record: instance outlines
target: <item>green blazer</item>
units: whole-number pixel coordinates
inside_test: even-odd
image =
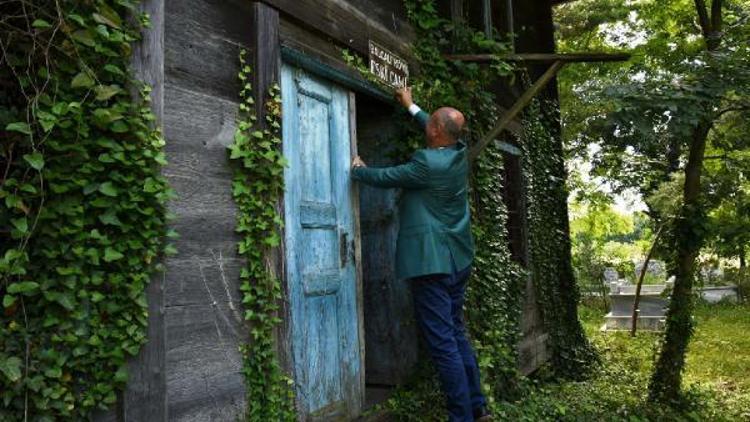
[[[456,145],[440,149],[419,149],[413,155],[410,161],[404,164],[385,168],[356,167],[352,171],[352,178],[366,184],[382,188],[403,188],[403,193],[399,206],[400,225],[396,251],[396,274],[399,279],[410,278],[429,274],[452,273],[451,254],[454,258],[457,271],[470,265],[474,256],[474,247],[470,224],[470,209],[468,201],[468,170],[467,147],[460,139]],[[429,117],[423,110],[415,116],[421,126],[425,126]]]

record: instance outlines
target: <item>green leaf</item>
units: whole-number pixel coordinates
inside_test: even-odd
[[[32,153],[23,155],[24,160],[30,164],[34,169],[39,170],[43,168],[44,164],[44,160],[43,155],[39,152],[34,152]]]
[[[22,294],[26,295],[38,289],[39,285],[38,283],[31,281],[26,281],[24,282],[13,283],[7,286],[7,292],[11,294]]]
[[[6,131],[13,131],[29,135],[31,134],[31,130],[30,125],[24,122],[16,122],[12,123],[9,123],[5,128]]]
[[[143,191],[149,193],[158,192],[160,188],[160,185],[156,179],[150,177],[145,180]]]
[[[16,229],[22,233],[26,233],[28,230],[28,221],[26,217],[19,217],[21,218],[17,218],[11,219],[11,222]]]
[[[102,183],[99,187],[99,191],[105,195],[109,196],[114,197],[118,195],[118,190],[110,181]]]
[[[111,64],[107,64],[102,68],[106,71],[115,75],[122,76],[126,74],[120,69],[120,68],[115,65]]]
[[[77,14],[71,13],[67,15],[68,18],[74,21],[80,25],[80,26],[85,27],[86,25],[84,18]]]
[[[75,309],[75,305],[74,300],[71,294],[67,293],[62,293],[55,298],[55,301],[65,308],[65,309],[69,311],[73,311]]]
[[[95,88],[96,96],[96,100],[101,101],[105,101],[118,94],[122,92],[122,90],[119,86],[115,85],[99,85]]]
[[[92,15],[94,19],[97,23],[99,23],[115,28],[119,28],[119,25],[114,22],[108,18],[102,15],[97,13],[93,13]]]
[[[110,128],[113,132],[118,133],[125,133],[129,131],[129,127],[124,121],[120,120],[118,120],[112,124]]]
[[[118,260],[124,257],[124,255],[115,249],[111,247],[106,247],[105,250],[104,261],[107,262],[111,262],[117,260]]]
[[[5,294],[3,298],[3,308],[7,308],[13,305],[16,301],[16,297],[9,294]]]
[[[80,72],[75,76],[71,82],[71,87],[76,88],[88,88],[94,85],[94,81],[87,72]]]
[[[128,373],[127,369],[125,365],[122,365],[116,372],[114,376],[115,383],[116,382],[123,383],[127,381],[128,377]]]
[[[33,21],[32,26],[32,27],[37,28],[50,28],[52,25],[48,22],[45,20],[41,19],[37,19]]]
[[[109,210],[108,212],[99,216],[99,220],[104,224],[117,226],[121,226],[123,224],[122,223],[117,216],[115,211],[113,210]]]
[[[43,111],[37,112],[38,121],[42,127],[45,132],[50,132],[53,127],[57,121],[57,117],[54,114]]]
[[[21,370],[22,366],[22,360],[19,358],[14,356],[0,361],[0,370],[11,382],[15,382],[20,379],[22,374]]]
[[[84,29],[76,31],[72,34],[72,38],[79,43],[91,47],[95,47],[96,43],[90,31]]]
[[[49,378],[60,378],[62,375],[62,369],[59,367],[53,367],[44,371],[44,375]]]
[[[110,26],[114,28],[120,28],[122,22],[121,18],[116,11],[107,5],[103,3],[99,5],[99,13],[94,13],[93,16],[96,21]]]

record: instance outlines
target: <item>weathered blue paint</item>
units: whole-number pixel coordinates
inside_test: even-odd
[[[316,78],[300,69],[285,65],[282,69],[283,151],[290,164],[285,172],[286,193],[284,198],[287,283],[291,311],[292,349],[298,406],[303,419],[348,418],[359,413],[363,394],[362,387],[363,361],[360,351],[360,328],[357,280],[354,256],[355,225],[350,177],[350,144],[349,97],[347,91],[333,84]]]

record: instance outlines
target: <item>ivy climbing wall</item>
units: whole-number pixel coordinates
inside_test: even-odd
[[[507,52],[507,45],[447,21],[434,1],[388,0],[376,8],[370,0],[332,1],[317,9],[311,0],[254,2],[243,0],[187,0],[165,2],[157,24],[165,33],[145,32],[160,60],[138,74],[150,82],[164,80],[154,96],[126,71],[132,63],[157,59],[135,46],[150,17],[138,13],[140,1],[90,1],[4,1],[0,8],[6,26],[2,30],[4,72],[0,77],[0,128],[4,128],[0,266],[3,307],[0,328],[0,420],[20,420],[24,414],[64,420],[84,419],[96,408],[110,407],[112,411],[94,414],[96,420],[143,419],[127,409],[128,398],[148,410],[150,420],[293,420],[290,386],[282,371],[289,367],[282,285],[274,258],[280,214],[274,206],[284,161],[278,154],[280,111],[273,100],[267,130],[255,130],[253,119],[278,92],[247,85],[256,70],[272,80],[280,62],[276,32],[281,14],[282,41],[356,77],[340,56],[341,46],[362,50],[369,36],[392,38],[399,50],[418,33],[410,58],[419,64],[413,78],[417,100],[428,110],[448,103],[463,110],[471,123],[470,141],[488,128],[498,114],[496,98],[487,80],[514,72],[500,60],[485,68],[446,61],[442,54],[450,43],[453,50]],[[497,401],[514,397],[517,381],[518,344],[528,335],[523,317],[542,310],[555,368],[565,375],[578,375],[593,357],[575,316],[576,289],[570,268],[563,165],[554,104],[542,103],[527,112],[522,162],[513,162],[494,146],[473,166],[472,199],[478,252],[467,303],[467,317],[490,395]],[[369,309],[376,309],[379,289],[392,288],[385,298],[393,309],[408,309],[407,296],[390,283],[389,248],[395,235],[394,194],[363,191],[363,202],[383,205],[375,212],[363,212],[363,242],[375,251],[363,265],[381,277],[368,276]],[[387,348],[368,356],[368,364],[390,381],[406,379],[418,351],[407,312],[394,322],[387,312],[368,315],[373,352],[379,335],[392,336],[382,344],[403,346],[409,353]],[[362,100],[362,153],[384,156],[379,144],[388,115],[368,112]],[[436,385],[427,370],[418,386],[391,407],[397,415],[418,401],[435,412]],[[392,129],[403,123],[392,159],[403,157],[422,143],[422,133],[406,128],[412,123],[394,118]],[[518,211],[505,196],[522,166],[528,210]],[[520,255],[510,218],[528,217],[528,262]],[[260,40],[277,49],[263,63],[264,69],[254,69],[239,61],[240,54],[255,55]],[[157,130],[149,98],[163,99],[163,135]],[[518,10],[519,17],[545,23],[550,11],[531,8]],[[523,32],[521,49],[541,45],[534,34]],[[147,297],[147,283],[155,275],[159,278]],[[165,240],[180,233],[171,249]],[[259,7],[270,14],[259,19]]]

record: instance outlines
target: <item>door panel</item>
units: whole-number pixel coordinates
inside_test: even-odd
[[[353,192],[350,177],[350,103],[347,91],[296,68],[284,65],[282,69],[283,137],[283,151],[290,164],[285,171],[285,222],[287,277],[291,313],[292,347],[297,397],[304,418],[326,420],[351,417],[359,414],[362,398],[363,361],[360,350],[359,283],[354,258],[354,241],[357,237],[353,208]]]

